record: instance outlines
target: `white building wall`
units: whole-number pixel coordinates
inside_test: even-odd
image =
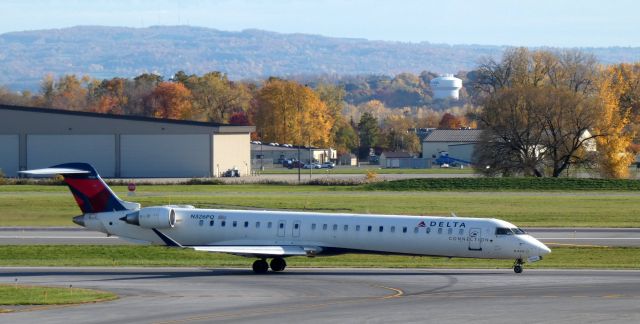
[[[472,158],[474,150],[476,146],[475,142],[469,144],[468,144],[449,145],[449,150],[448,152],[450,157],[460,159],[466,161],[472,162]]]
[[[250,174],[251,166],[251,160],[250,156],[251,152],[250,139],[250,135],[248,134],[215,134],[213,137],[213,161],[214,175],[218,176],[227,170],[235,168],[235,169],[239,170],[241,177]]]
[[[451,144],[456,144],[458,143],[448,142],[423,142],[423,154],[423,158],[431,158],[435,155],[436,159],[439,155],[439,152],[446,151],[448,151],[450,143]]]
[[[211,158],[210,141],[211,135],[202,134],[194,135],[121,135],[120,139],[121,153],[121,177],[209,177],[211,170]]]
[[[0,135],[0,170],[8,177],[16,177],[19,166],[19,135]]]
[[[27,135],[27,165],[28,169],[32,169],[49,167],[53,165],[72,162],[84,162],[92,164],[103,177],[115,177],[116,162],[115,135]]]

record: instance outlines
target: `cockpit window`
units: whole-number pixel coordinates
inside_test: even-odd
[[[515,234],[510,230],[512,229],[506,228],[496,228],[496,235],[511,235]]]
[[[527,233],[523,230],[519,228],[513,228],[512,231],[517,235],[522,235]]]

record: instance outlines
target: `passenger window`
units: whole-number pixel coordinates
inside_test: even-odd
[[[279,228],[282,229],[283,229],[285,224],[283,223],[279,223]]]
[[[464,233],[464,229],[460,228],[459,231],[459,235],[463,235]]]
[[[448,230],[448,234],[451,235],[453,231],[453,228],[449,228]]]
[[[395,226],[393,226],[390,228],[390,232],[394,233],[395,231]]]
[[[343,231],[348,231],[348,225],[344,225],[343,229],[345,230]]]
[[[372,226],[368,226],[367,231],[370,232],[372,231]]]
[[[294,229],[298,229],[299,228],[299,224],[297,223],[294,224]]]
[[[402,229],[403,233],[407,233],[407,227],[403,227],[403,231]]]
[[[338,227],[337,223],[336,225],[335,223],[333,226],[333,231],[336,231]]]
[[[203,226],[204,220],[199,220],[199,226]]]
[[[426,234],[430,234],[431,230],[430,226],[429,228],[428,226],[426,229]]]
[[[383,226],[379,226],[379,232],[383,232]]]
[[[233,227],[237,227],[237,221],[233,221],[232,224]]]
[[[269,229],[272,228],[272,222],[268,222],[267,226]]]
[[[260,228],[260,222],[256,222],[256,228]]]
[[[248,228],[249,224],[249,222],[247,221],[244,222],[244,227],[247,228]]]
[[[311,227],[312,230],[315,230],[316,229],[316,225],[314,222]]]
[[[360,231],[360,225],[356,225],[356,231]]]
[[[323,230],[327,230],[328,226],[327,224],[323,224]]]
[[[221,223],[221,227],[225,227],[226,225],[226,221],[223,220]]]
[[[210,220],[209,224],[210,226],[214,226],[214,220]]]
[[[414,233],[418,233],[419,232],[419,228],[417,227],[414,228]]]
[[[438,234],[442,234],[443,230],[442,228],[438,228]]]

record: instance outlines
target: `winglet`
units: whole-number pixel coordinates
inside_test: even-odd
[[[182,248],[183,246],[179,243],[161,232],[158,230],[154,228],[155,229],[152,229],[163,241],[167,246],[175,247],[179,247]]]

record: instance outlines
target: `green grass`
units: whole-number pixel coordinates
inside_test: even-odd
[[[23,285],[0,284],[0,305],[48,305],[73,304],[112,300],[118,297],[114,294],[109,292],[87,289],[68,287],[61,288],[59,287],[50,287]]]
[[[593,192],[571,191],[517,191],[495,192],[441,191],[376,191],[357,190],[353,187],[331,186],[247,185],[199,185],[195,186],[169,185],[165,186],[139,186],[135,197],[127,197],[125,186],[114,186],[114,191],[124,199],[139,202],[144,206],[167,204],[191,204],[201,208],[240,208],[302,210],[328,212],[368,213],[422,215],[448,215],[453,212],[460,216],[493,217],[510,221],[522,227],[546,226],[553,227],[640,227],[640,191],[609,191]],[[81,213],[67,187],[59,186],[20,186],[0,186],[0,226],[72,226],[71,217]]]
[[[640,190],[640,180],[616,179],[565,178],[543,178],[525,177],[491,178],[481,177],[483,178],[445,178],[413,179],[378,182],[364,185],[362,189],[369,190],[408,191],[434,191],[449,190],[458,191],[462,190],[469,191],[544,191],[557,190],[580,191],[599,191]]]
[[[36,245],[32,246],[0,246],[0,266],[137,266],[150,267],[157,266],[180,267],[240,267],[249,269],[253,259],[223,254],[215,254],[182,249],[153,246],[121,246]],[[289,267],[374,267],[397,268],[511,268],[512,260],[493,260],[429,257],[391,256],[349,254],[345,255],[313,258],[297,257],[288,258]],[[553,247],[553,251],[542,261],[527,265],[528,268],[586,268],[609,269],[640,269],[640,248],[610,247]]]

